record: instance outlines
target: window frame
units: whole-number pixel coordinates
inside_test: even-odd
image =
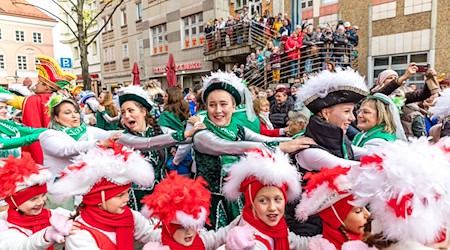
[[[168,42],[167,33],[168,35],[167,28],[167,23],[164,23],[150,27],[150,45],[151,55],[158,55],[163,54],[168,52]]]
[[[143,12],[142,2],[140,1],[138,2],[136,2],[136,15],[137,21],[141,21],[142,20]]]
[[[199,47],[203,46],[203,42],[205,37],[204,28],[204,23],[203,12],[199,12],[194,14],[186,16],[181,18],[181,31],[180,29],[181,35],[182,49],[187,49]],[[195,29],[196,34],[195,35],[191,33]],[[193,22],[193,17],[195,17],[195,22]],[[186,31],[188,31],[188,36],[186,36]],[[189,23],[186,25],[186,21]]]
[[[15,30],[15,38],[16,42],[24,42],[26,41],[25,36],[25,31],[17,30]],[[18,31],[19,33],[19,37],[18,36]],[[18,37],[19,39],[18,41]]]
[[[121,10],[121,27],[126,27],[128,22],[127,11],[126,13],[126,8],[122,9]]]
[[[0,54],[0,70],[5,70],[6,68],[6,61],[5,57],[6,58],[4,54]]]
[[[302,9],[306,9],[314,7],[313,6],[313,0],[301,0],[301,3]]]
[[[40,44],[44,43],[43,42],[42,33],[40,32],[33,32],[32,35],[33,39],[33,43]],[[35,36],[36,34],[36,38]]]
[[[28,62],[27,57],[26,55],[18,54],[16,56],[16,62],[17,70],[28,70]],[[19,58],[23,58],[25,60],[21,62],[20,62]],[[22,64],[22,68],[21,66]]]
[[[122,49],[123,59],[125,59],[129,58],[129,47],[128,43],[123,43],[122,45]]]

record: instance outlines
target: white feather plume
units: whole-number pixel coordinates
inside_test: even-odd
[[[435,104],[432,108],[431,106],[429,110],[433,115],[432,118],[436,118],[441,119],[446,117],[450,115],[450,88],[448,88],[441,92],[439,97],[438,97],[434,100]]]
[[[253,176],[257,178],[262,184],[267,185],[281,186],[286,183],[288,185],[287,192],[287,197],[289,202],[295,201],[300,197],[301,191],[301,178],[295,166],[291,165],[289,157],[278,148],[272,155],[272,157],[269,157],[267,152],[264,152],[265,157],[258,153],[254,152],[249,152],[246,156],[241,157],[240,161],[232,166],[229,174],[230,176],[228,180],[224,185],[223,190],[226,198],[230,200],[237,200],[240,196],[240,191],[239,191],[241,183],[247,178]]]
[[[368,94],[368,90],[367,86],[364,81],[364,77],[357,72],[352,69],[348,68],[345,70],[341,68],[337,68],[335,72],[326,71],[322,71],[316,75],[311,76],[298,90],[296,96],[296,105],[300,105],[302,102],[306,105],[312,101],[318,98],[322,98],[326,97],[329,93],[340,90],[348,89],[352,89],[360,92],[366,95]]]
[[[448,226],[448,219],[450,215],[450,163],[444,150],[437,146],[430,145],[426,137],[414,139],[409,143],[398,140],[394,142],[387,143],[375,150],[375,154],[381,157],[382,164],[374,162],[351,168],[350,174],[355,179],[353,189],[356,200],[352,204],[359,206],[370,203],[371,210],[373,218],[379,223],[384,235],[387,239],[401,241],[416,241],[423,244],[434,242],[442,229]],[[397,216],[395,210],[388,205],[389,200],[396,199],[397,206],[404,196],[412,193],[412,199],[406,202],[412,212],[403,211],[404,218]]]
[[[141,186],[148,187],[152,185],[154,180],[154,171],[152,166],[140,155],[139,151],[128,151],[124,146],[123,150],[127,150],[128,154],[126,156],[122,154],[117,154],[111,149],[102,149],[98,148],[81,154],[74,159],[74,164],[66,168],[63,172],[64,176],[54,183],[49,191],[53,195],[57,201],[63,201],[73,196],[87,194],[96,183],[103,178],[119,185],[125,185],[134,182]],[[85,163],[85,166],[79,169],[72,167],[81,165]]]
[[[8,86],[8,90],[11,91],[19,93],[23,96],[26,97],[31,95],[31,91],[25,86],[21,84],[11,84]]]

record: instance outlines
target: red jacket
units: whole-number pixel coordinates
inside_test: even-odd
[[[271,137],[280,137],[280,129],[268,129],[265,123],[260,122],[260,134]]]
[[[285,44],[285,51],[289,51],[288,54],[288,58],[291,60],[299,59],[300,57],[300,48],[302,45],[301,40],[297,38],[298,39],[294,39],[291,35],[291,37],[289,37]]]

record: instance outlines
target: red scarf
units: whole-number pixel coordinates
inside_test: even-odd
[[[275,227],[269,226],[259,219],[255,217],[251,209],[246,206],[243,210],[243,219],[260,232],[274,239],[275,245],[274,250],[283,250],[290,249],[289,245],[288,234],[288,227],[286,223],[284,216]]]
[[[337,249],[340,250],[342,246],[346,241],[347,243],[347,239],[339,229],[334,228],[324,221],[323,222],[323,238],[328,240],[329,241],[333,244],[334,244]],[[355,234],[350,232],[346,230],[346,232],[349,237],[351,241],[356,240],[361,240],[362,238],[362,234]]]
[[[180,225],[175,224],[171,224],[170,223],[169,228],[165,225],[163,223],[162,233],[162,237],[161,241],[164,246],[169,246],[171,250],[183,250],[187,249],[194,250],[204,250],[206,249],[202,240],[197,233],[196,237],[195,237],[192,245],[188,247],[180,244],[175,241],[172,237],[173,233],[179,228],[180,228]],[[173,232],[172,235],[169,231]]]
[[[124,250],[133,249],[134,245],[134,219],[133,215],[131,211],[128,207],[125,207],[125,211],[121,214],[113,214],[108,212],[101,209],[96,206],[87,205],[80,212],[81,217],[85,222],[94,227],[108,232],[116,232],[116,240],[117,250]]]
[[[43,208],[40,214],[35,216],[31,216],[23,215],[17,211],[11,208],[8,209],[7,221],[10,223],[26,229],[31,230],[33,234],[49,226],[50,226],[50,224],[49,220],[51,216],[51,211],[44,208]],[[53,246],[52,246],[47,249],[49,250],[53,250]]]

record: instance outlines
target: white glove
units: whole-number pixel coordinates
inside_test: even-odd
[[[227,237],[226,249],[231,250],[244,250],[253,248],[256,244],[255,238],[254,235],[254,231],[252,227],[248,225],[243,225],[245,226],[236,226],[229,230]]]
[[[50,222],[51,226],[47,228],[44,237],[48,242],[53,241],[51,242],[63,243],[64,241],[64,237],[67,236],[72,228],[73,222],[73,220],[70,220],[66,217],[58,214],[53,214],[50,219]]]
[[[171,249],[167,246],[164,246],[157,242],[148,242],[148,243],[144,245],[143,250],[169,250]]]

